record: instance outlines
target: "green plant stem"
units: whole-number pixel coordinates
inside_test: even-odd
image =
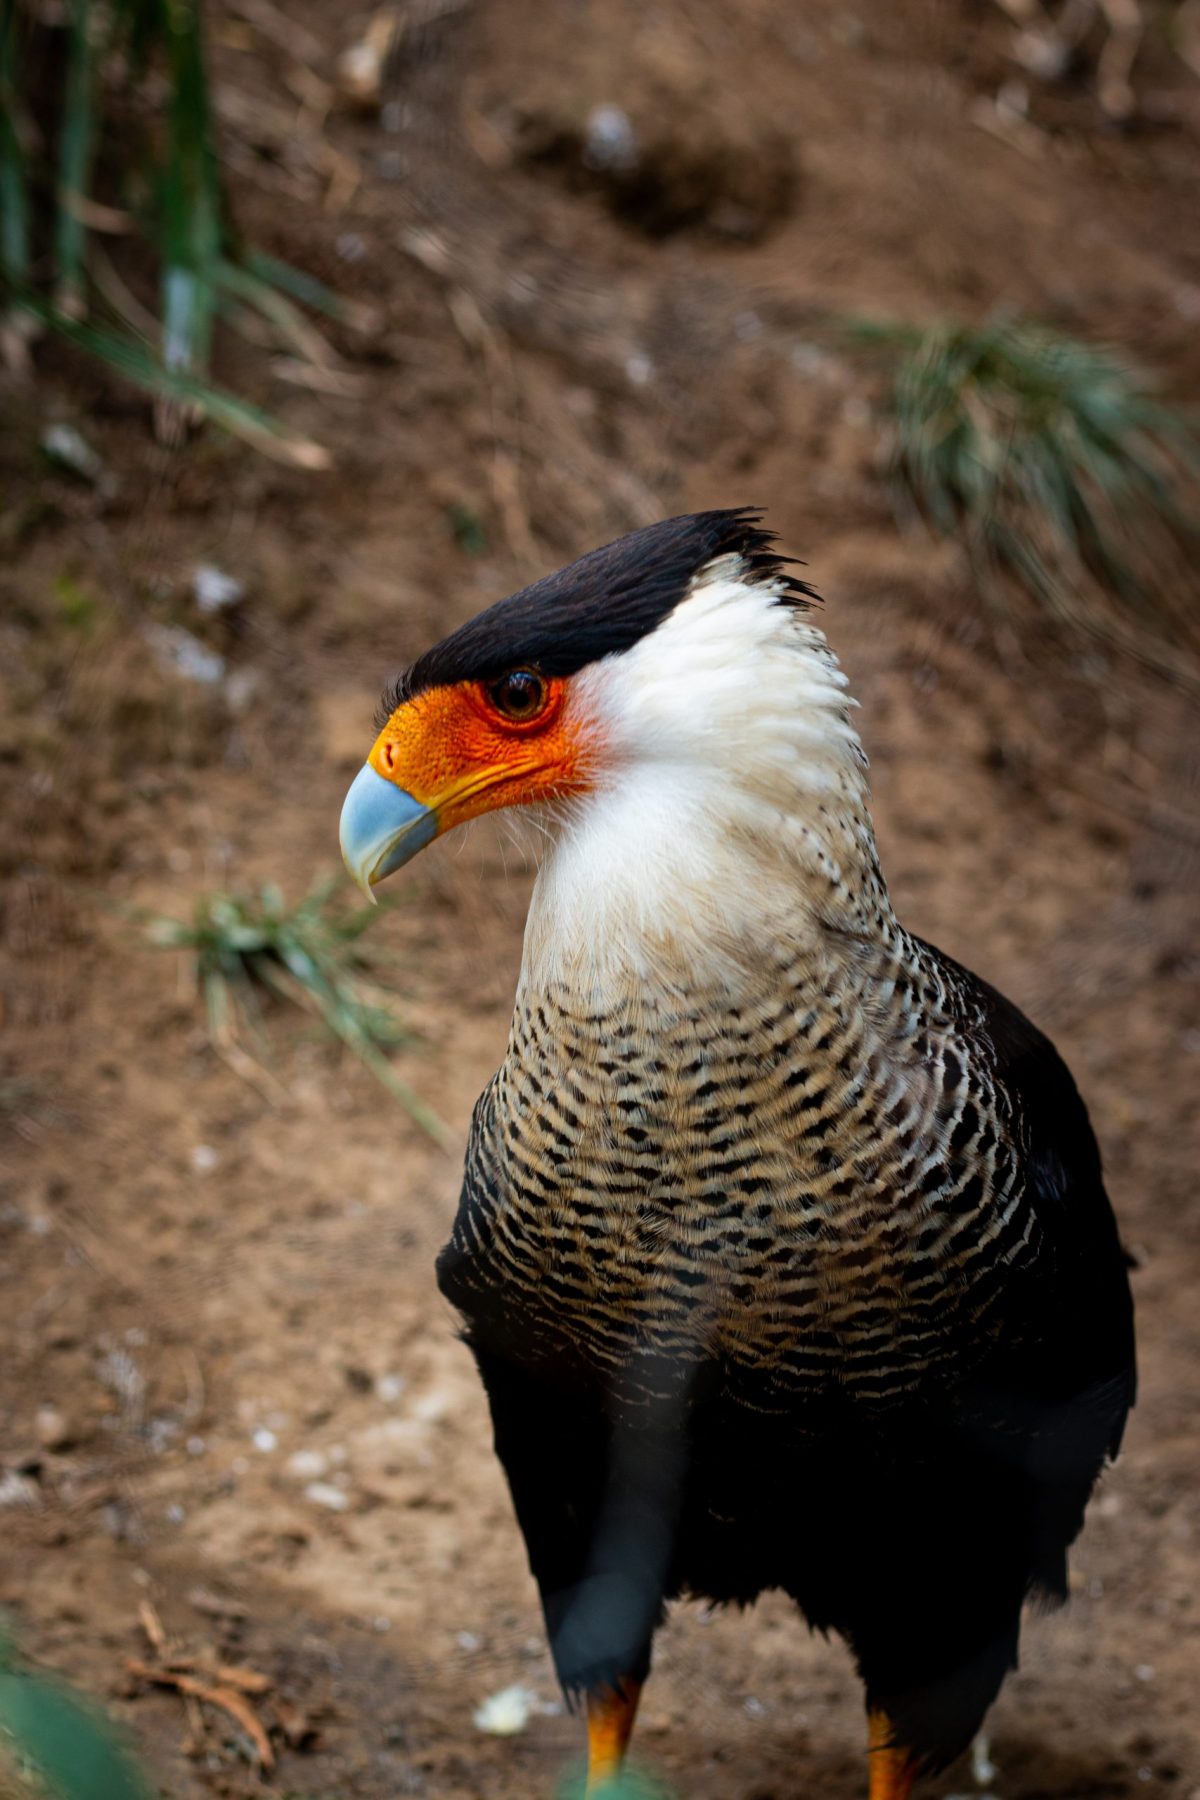
[[[60,146],[58,202],[55,226],[56,306],[67,317],[79,318],[84,310],[86,229],[80,203],[86,198],[92,158],[94,123],[94,66],[91,0],[67,0],[68,47]]]
[[[23,152],[16,126],[20,65],[16,0],[0,0],[0,274],[12,282],[23,282],[28,279],[30,264],[29,210],[27,177]]]

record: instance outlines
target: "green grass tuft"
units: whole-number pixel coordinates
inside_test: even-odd
[[[395,1012],[393,997],[367,971],[381,959],[367,954],[361,938],[379,910],[369,905],[348,907],[335,896],[337,876],[318,883],[301,901],[289,907],[278,889],[267,883],[253,896],[218,893],[201,897],[190,922],[137,911],[149,944],[189,952],[206,1008],[209,1037],[215,1049],[240,1073],[262,1086],[269,1078],[261,1062],[245,1050],[246,1037],[264,1047],[262,997],[272,994],[314,1015],[326,1031],[346,1044],[428,1135],[444,1147],[450,1138],[447,1126],[395,1071],[388,1053],[413,1040]]]
[[[890,373],[888,407],[894,427],[890,471],[906,497],[938,533],[962,540],[993,597],[999,572],[1013,576],[1056,621],[1116,639],[1127,648],[1138,625],[1196,639],[1197,615],[1179,606],[1179,573],[1200,546],[1196,501],[1200,446],[1194,423],[1162,402],[1149,379],[1110,353],[1019,318],[994,318],[978,327],[945,322],[924,329],[890,322],[853,324],[850,339],[885,358]],[[1125,619],[1090,608],[1081,596],[1098,588],[1120,604]]]

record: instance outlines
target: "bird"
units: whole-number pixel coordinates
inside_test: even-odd
[[[864,1686],[870,1800],[901,1800],[970,1745],[1016,1656],[1024,1605],[1065,1601],[1068,1553],[1101,1470],[1117,1452],[1136,1388],[1130,1276],[1084,1100],[1051,1042],[1001,993],[899,923],[879,864],[854,701],[822,626],[822,604],[752,506],[691,513],[636,530],[489,607],[419,656],[384,695],[376,741],[345,799],[339,834],[347,868],[366,893],[436,838],[495,808],[526,808],[542,829],[510,1032],[501,1065],[473,1109],[459,1207],[436,1274],[478,1368],[563,1691],[587,1717],[587,1795],[615,1791],[666,1603],[681,1596],[744,1607],[769,1588],[790,1595],[811,1627],[848,1644]]]

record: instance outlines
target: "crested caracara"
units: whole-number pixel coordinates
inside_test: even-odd
[[[786,571],[754,513],[725,510],[672,519],[626,537],[493,606],[420,657],[386,697],[382,729],[346,800],[340,830],[347,867],[366,890],[456,824],[501,806],[537,807],[546,826],[507,1052],[473,1113],[460,1207],[437,1271],[478,1364],[563,1688],[587,1702],[590,1795],[618,1771],[665,1602],[680,1593],[745,1604],[769,1587],[787,1591],[813,1626],[845,1637],[866,1686],[871,1800],[902,1800],[919,1772],[938,1770],[967,1745],[1016,1657],[1023,1601],[1066,1596],[1066,1556],[1099,1471],[1118,1446],[1134,1389],[1132,1311],[1126,1269],[1084,1104],[1055,1048],[1005,997],[898,923],[877,859],[853,706],[805,586]]]

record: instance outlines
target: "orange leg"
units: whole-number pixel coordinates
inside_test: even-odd
[[[585,1800],[595,1800],[619,1774],[633,1727],[641,1690],[641,1683],[626,1681],[617,1688],[598,1695],[590,1695],[587,1702],[588,1762]]]
[[[895,1742],[892,1724],[884,1712],[874,1711],[869,1714],[869,1800],[907,1800],[915,1780],[916,1771],[910,1754]]]

